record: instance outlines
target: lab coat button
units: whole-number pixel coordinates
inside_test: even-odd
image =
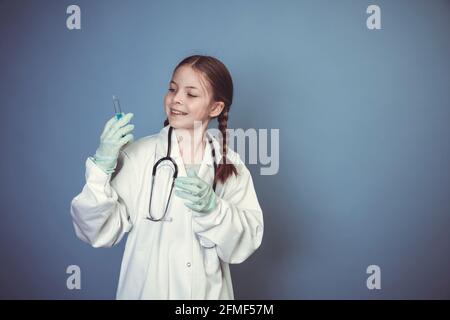
[[[192,265],[190,264],[192,263],[188,262],[186,263],[187,267],[190,267]]]

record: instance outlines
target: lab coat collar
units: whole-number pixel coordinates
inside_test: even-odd
[[[175,131],[173,130],[171,140],[171,153],[170,155],[178,165],[179,176],[187,176],[183,161],[180,151]],[[167,154],[169,124],[161,129],[159,134],[158,141],[156,149],[156,157],[155,162],[159,159],[166,156]],[[204,178],[205,171],[212,171],[205,169],[213,168],[213,161],[210,143],[207,141],[205,150],[199,172],[199,177]],[[222,154],[220,144],[214,136],[210,134],[207,129],[206,134],[207,139],[212,139],[215,151],[216,163],[218,167]]]

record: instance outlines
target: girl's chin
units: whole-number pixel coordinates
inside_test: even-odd
[[[169,122],[170,126],[171,126],[177,129],[193,129],[195,126],[195,122],[197,122],[197,121],[188,120],[182,121],[185,119],[181,119],[178,117],[168,117]],[[202,126],[202,122],[199,120],[198,119],[198,125]]]
[[[191,125],[190,121],[187,121],[183,119],[178,118],[180,117],[174,117],[170,116],[168,117],[169,123],[170,125],[175,128],[189,127],[189,125]]]
[[[184,119],[181,117],[173,116],[169,116],[168,119],[171,124],[187,124],[191,122],[191,121],[186,120],[188,119]]]

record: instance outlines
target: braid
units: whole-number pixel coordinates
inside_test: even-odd
[[[237,171],[236,167],[232,164],[227,164],[227,148],[228,150],[227,141],[227,124],[228,120],[229,106],[224,108],[222,112],[218,117],[218,127],[221,133],[222,137],[222,160],[219,165],[215,179],[223,183],[233,174],[237,175]]]
[[[223,164],[226,164],[227,144],[227,137],[226,133],[228,117],[228,111],[224,110],[220,116],[218,118],[218,127],[222,135],[222,151],[223,157],[222,155]]]

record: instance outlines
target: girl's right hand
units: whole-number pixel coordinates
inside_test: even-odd
[[[134,138],[132,133],[131,133],[134,128],[134,124],[128,124],[134,115],[133,113],[129,113],[118,119],[116,115],[107,122],[100,138],[100,144],[94,156],[94,161],[105,173],[109,174],[113,172],[116,166],[120,149],[126,144],[133,141]]]

